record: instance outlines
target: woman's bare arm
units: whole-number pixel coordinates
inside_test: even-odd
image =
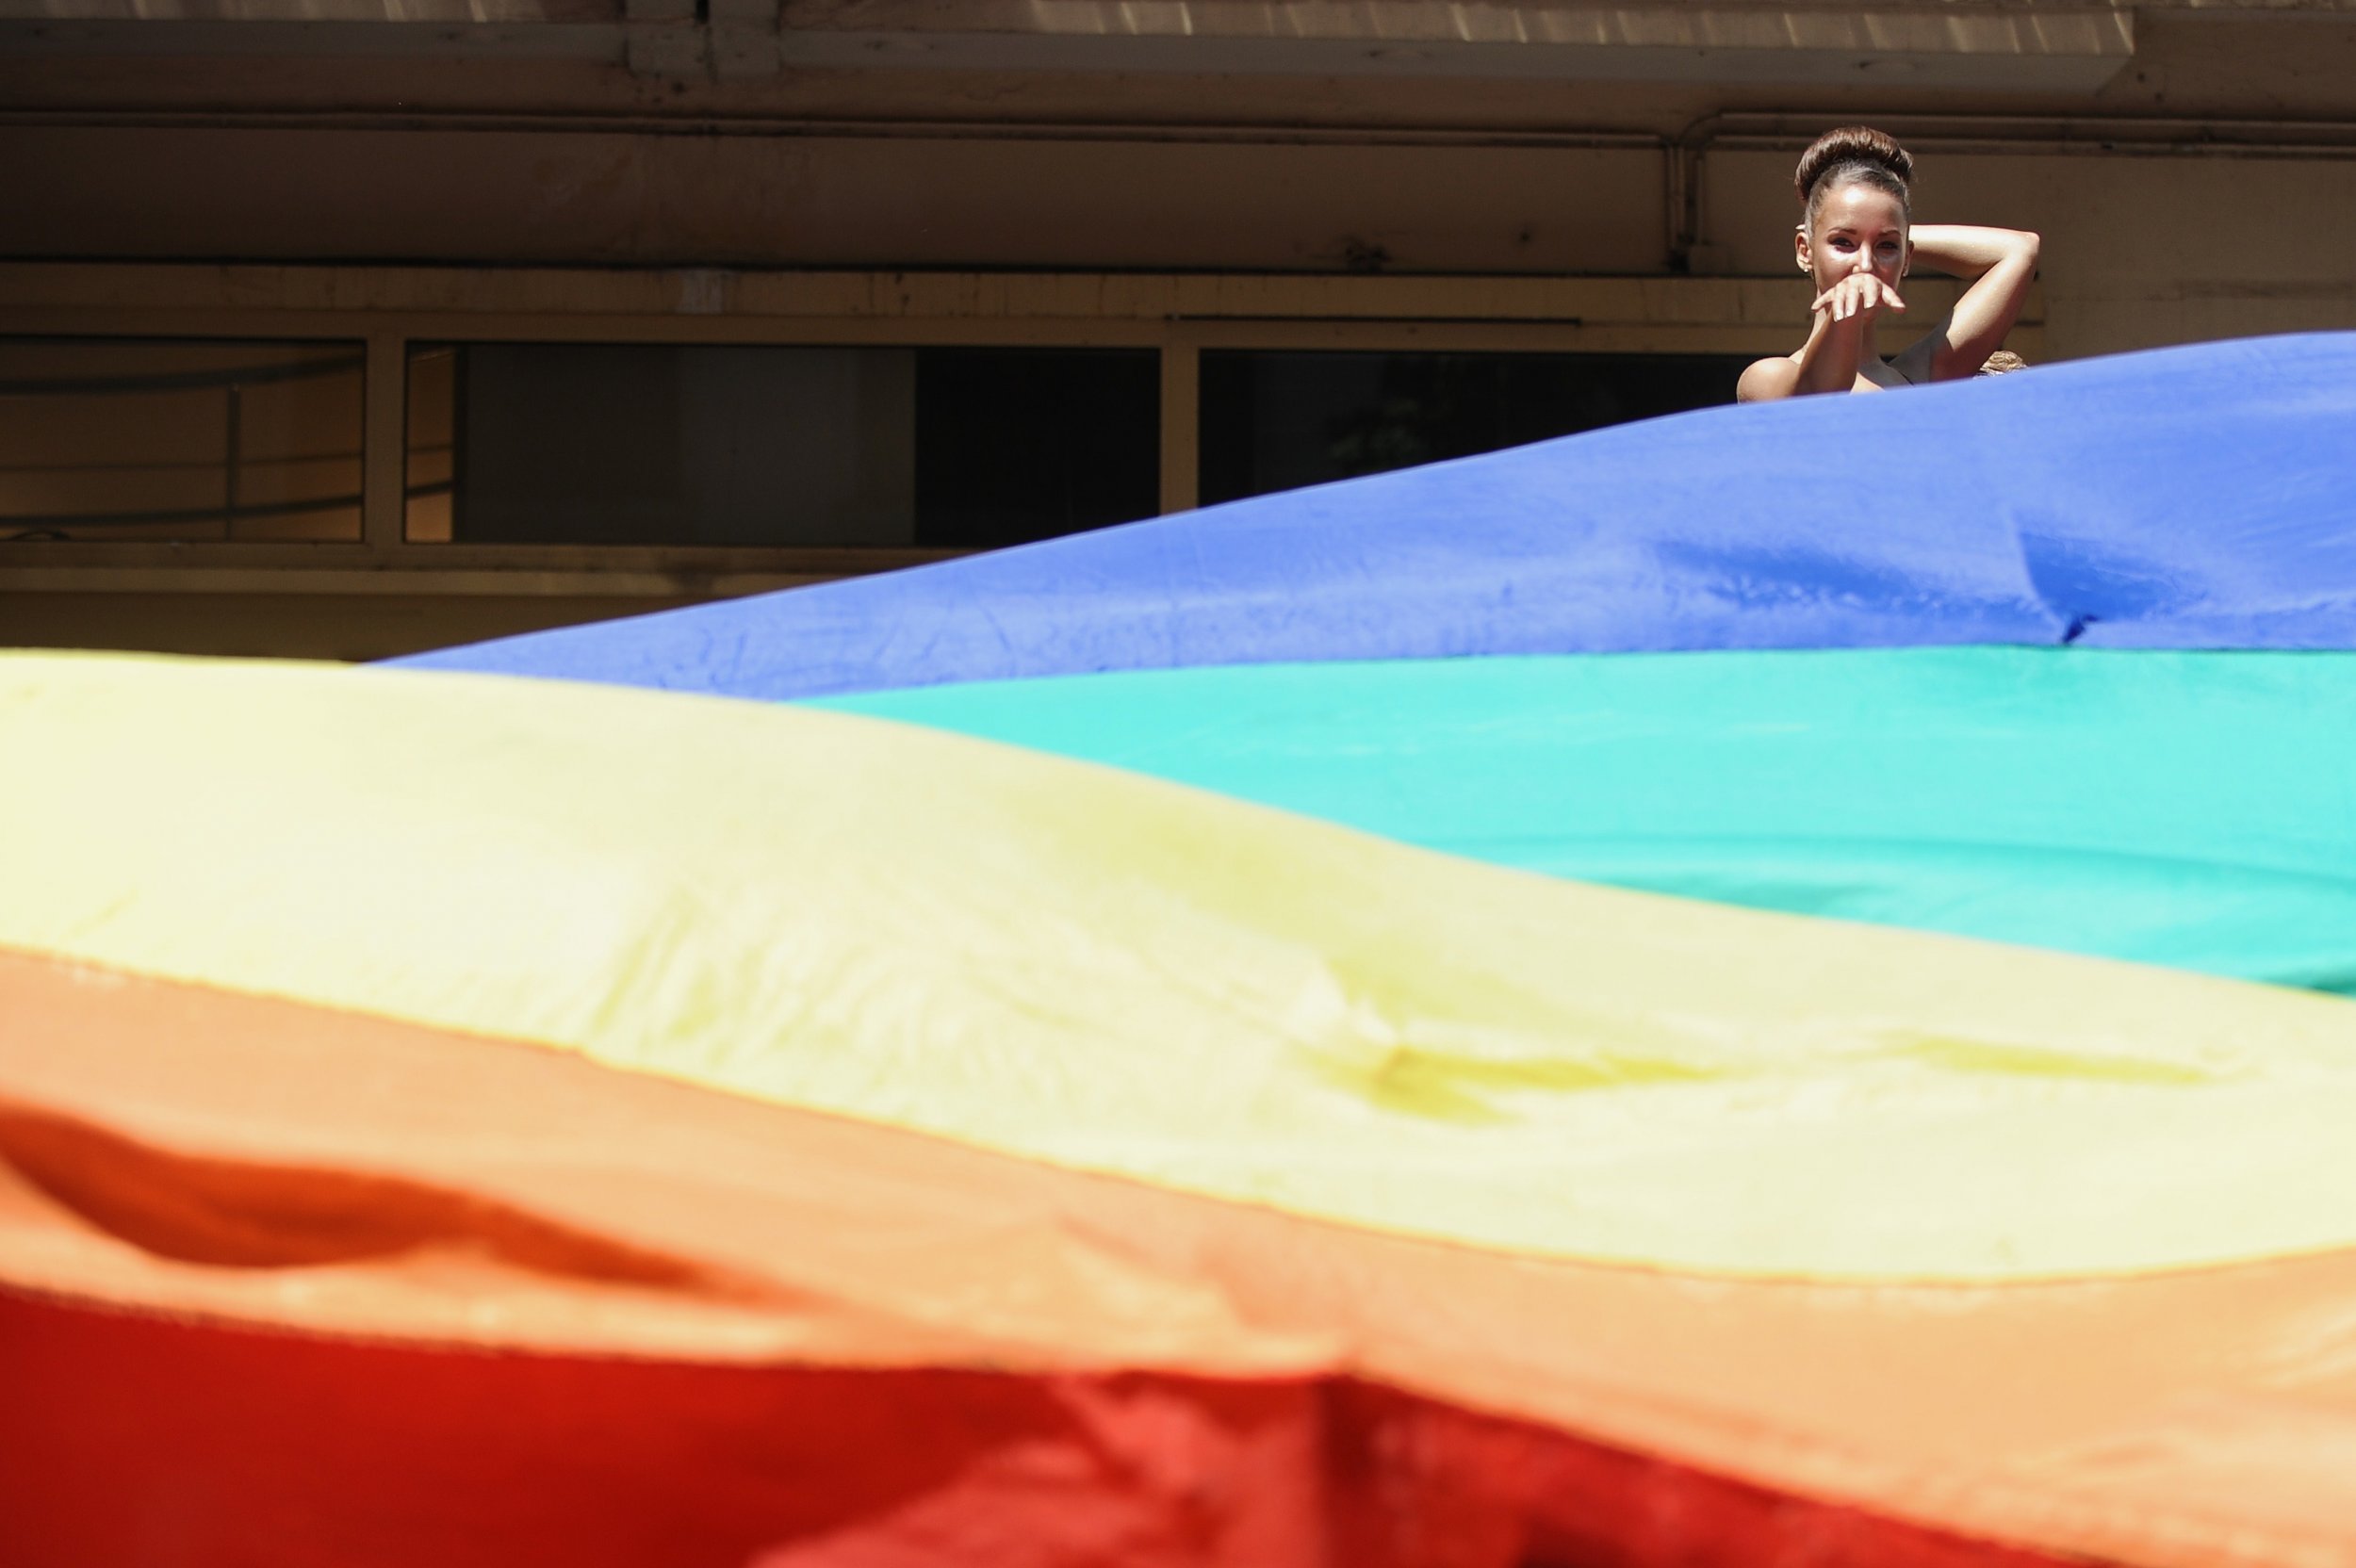
[[[1922,224],[1910,229],[1915,266],[1970,280],[1940,331],[1943,341],[1931,357],[1933,380],[1960,379],[1972,376],[1989,354],[2000,348],[2018,317],[2037,271],[2040,242],[2036,233],[1976,226]]]
[[[1783,400],[1796,395],[1799,366],[1789,356],[1775,356],[1757,361],[1747,368],[1738,382],[1737,401],[1742,402]]]
[[[1784,355],[1754,362],[1738,383],[1739,401],[1766,400],[1816,393],[1853,390],[1871,340],[1872,324],[1881,310],[1902,313],[1906,308],[1901,298],[1872,277],[1860,275],[1842,280],[1813,302],[1811,333],[1796,358]]]

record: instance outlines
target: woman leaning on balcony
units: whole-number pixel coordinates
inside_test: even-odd
[[[1809,336],[1795,353],[1759,360],[1745,370],[1737,388],[1740,400],[1763,400],[1820,392],[1872,391],[1972,376],[2001,349],[2037,272],[2039,240],[2035,233],[1976,226],[1911,224],[1912,158],[1889,135],[1862,126],[1827,132],[1804,153],[1794,177],[1803,215],[1795,236],[1796,263],[1816,286]],[[1875,334],[1882,318],[1906,310],[1897,286],[1917,265],[1969,280],[1952,311],[1924,337],[1885,360],[1875,351]]]

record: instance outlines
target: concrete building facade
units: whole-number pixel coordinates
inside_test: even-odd
[[[877,568],[1730,397],[1732,366],[1798,342],[1808,296],[1791,259],[1792,155],[1828,124],[1879,123],[1918,155],[1918,218],[2035,228],[2046,237],[2043,279],[2013,345],[2037,362],[2234,335],[2356,326],[2356,4],[1927,0],[1836,7],[1740,0],[1621,6],[1512,0],[0,0],[0,642],[361,657]]]

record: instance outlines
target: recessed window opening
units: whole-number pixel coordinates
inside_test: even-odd
[[[416,543],[719,546],[991,547],[1054,536],[1152,515],[1158,497],[1159,370],[1153,349],[499,343],[413,345],[409,358],[406,539]]]
[[[361,343],[67,337],[0,338],[0,540],[210,541],[351,541],[361,537],[361,466],[365,352]]]

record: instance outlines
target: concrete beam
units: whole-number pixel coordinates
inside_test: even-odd
[[[638,73],[683,77],[710,70],[728,77],[772,74],[770,35],[783,68],[923,68],[1023,73],[1153,73],[1479,78],[1953,89],[2078,92],[2098,89],[2134,56],[2135,10],[2104,0],[2060,0],[2033,7],[1901,0],[1844,8],[1721,0],[1709,4],[1472,3],[1468,0],[712,0],[702,23],[692,0],[0,0],[0,48],[52,54],[532,57],[626,58]]]
[[[1542,77],[1559,80],[1837,85],[1869,81],[1903,87],[2090,91],[2108,80],[2134,56],[2134,13],[2107,3],[2042,6],[2034,10],[1893,3],[1838,8],[1757,4],[1678,5],[1471,4],[1443,0],[973,0],[949,8],[917,0],[786,0],[784,47],[789,67],[889,66],[1010,71]]]

